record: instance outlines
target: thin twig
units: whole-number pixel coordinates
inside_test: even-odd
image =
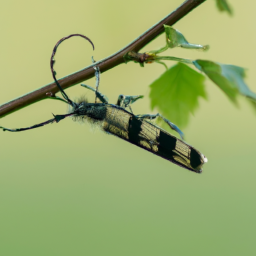
[[[93,68],[96,64],[100,69],[101,73],[102,73],[120,64],[125,62],[123,56],[129,52],[133,51],[137,52],[147,44],[154,39],[159,35],[164,32],[164,24],[172,26],[174,24],[183,17],[206,0],[187,0],[179,7],[174,11],[160,21],[128,45],[114,54],[91,65],[81,70],[62,78],[58,80],[60,85],[64,89],[68,88],[84,81],[94,76],[95,69]],[[1,118],[16,111],[29,105],[44,99],[49,99],[49,94],[55,95],[55,93],[59,91],[57,85],[53,82],[25,95],[4,104],[0,108],[0,118]]]

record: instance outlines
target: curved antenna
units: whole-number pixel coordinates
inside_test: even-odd
[[[72,106],[74,105],[74,102],[69,99],[69,98],[60,85],[56,78],[56,74],[57,74],[53,67],[55,63],[54,57],[56,53],[58,47],[61,43],[67,39],[68,39],[75,36],[79,36],[85,39],[90,42],[91,46],[92,45],[94,51],[94,45],[92,41],[87,37],[81,34],[72,34],[66,37],[61,38],[56,44],[53,49],[53,50],[50,61],[50,66],[53,78],[61,93],[64,99]]]

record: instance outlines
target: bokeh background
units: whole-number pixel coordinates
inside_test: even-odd
[[[90,129],[89,125],[80,125],[67,118],[59,123],[20,133],[0,133],[0,256],[107,255],[115,256],[142,255],[208,256],[215,255],[256,255],[256,213],[255,196],[256,164],[255,143],[256,113],[244,99],[240,98],[240,108],[236,108],[214,84],[208,80],[206,84],[209,101],[200,101],[200,108],[191,119],[189,126],[184,130],[187,142],[202,151],[209,159],[201,175],[190,172],[117,138]],[[59,39],[72,33],[82,33],[91,38],[96,46],[94,53],[88,43],[80,38],[73,38],[62,44],[56,56],[56,70],[59,78],[91,64],[91,54],[98,60],[108,56],[126,45],[181,4],[182,0],[134,1],[101,0],[87,1],[55,1],[10,0],[1,2],[0,16],[1,30],[0,53],[0,102],[3,103],[27,93],[52,81],[49,65],[50,56],[54,45]],[[234,10],[234,17],[218,12],[214,0],[208,0],[175,25],[191,43],[210,44],[210,49],[207,53],[178,49],[168,51],[170,55],[194,59],[201,58],[244,67],[248,69],[246,82],[256,92],[255,57],[256,34],[255,29],[255,3],[236,0],[230,1]],[[142,94],[146,96],[132,107],[135,113],[150,113],[149,85],[163,73],[164,69],[161,65],[153,64],[140,68],[138,64],[130,63],[121,65],[101,75],[101,90],[114,104],[119,94],[137,95]],[[29,126],[52,118],[52,114],[66,113],[67,107],[61,101],[45,100],[0,119],[1,125],[10,128]],[[72,99],[84,95],[93,100],[93,94],[77,85],[65,91]],[[145,47],[145,50],[157,49],[164,45],[164,35]],[[94,78],[85,82],[94,87]]]

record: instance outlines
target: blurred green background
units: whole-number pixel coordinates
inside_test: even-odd
[[[218,88],[208,80],[207,85],[209,101],[200,101],[200,108],[191,119],[189,126],[184,130],[187,142],[201,151],[209,160],[201,175],[190,172],[117,138],[98,132],[93,132],[89,126],[75,123],[68,119],[56,124],[20,133],[0,132],[0,255],[6,256],[99,255],[123,256],[152,255],[198,256],[223,255],[255,255],[256,215],[255,195],[256,165],[255,148],[256,140],[255,133],[256,123],[254,110],[241,97],[239,109],[235,108]],[[88,1],[75,0],[71,1],[24,1],[10,0],[1,2],[0,17],[1,26],[0,59],[0,102],[3,103],[27,93],[52,81],[49,65],[51,52],[55,44],[59,39],[72,33],[82,33],[93,39],[96,49],[93,53],[90,45],[80,38],[73,38],[62,44],[57,53],[55,67],[59,78],[91,64],[91,54],[98,60],[108,56],[126,45],[181,4],[181,0],[135,1],[100,0]],[[214,0],[209,0],[196,9],[175,25],[191,43],[210,44],[208,53],[178,49],[167,51],[170,55],[187,58],[201,58],[248,68],[246,82],[256,92],[255,59],[255,3],[236,0],[230,1],[234,10],[234,17],[218,12]],[[138,64],[131,63],[121,65],[101,75],[101,91],[109,96],[110,102],[115,103],[119,94],[137,95],[142,93],[146,97],[133,105],[134,113],[150,113],[149,85],[163,73],[164,69],[161,65],[153,64],[140,68]],[[66,114],[67,107],[61,101],[45,100],[30,106],[0,120],[3,126],[11,128],[29,126],[52,118],[52,114]],[[77,85],[65,91],[73,99],[83,94],[92,99],[93,94]],[[165,44],[163,35],[147,46],[145,50],[157,49]],[[94,86],[94,77],[85,83]]]

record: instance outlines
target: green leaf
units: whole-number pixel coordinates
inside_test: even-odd
[[[245,70],[242,68],[237,66],[231,65],[222,64],[210,61],[204,60],[197,60],[193,62],[196,67],[203,72],[228,96],[231,101],[237,104],[237,96],[240,94],[249,98],[254,101],[256,101],[256,94],[250,90],[243,80],[245,76]]]
[[[226,0],[216,0],[217,8],[218,6],[219,11],[225,11],[229,13],[231,16],[233,13],[233,12],[230,6],[227,2]]]
[[[167,44],[169,48],[180,47],[190,49],[200,49],[205,50],[209,49],[209,46],[207,45],[192,44],[188,42],[184,36],[177,30],[168,25],[164,25],[166,35],[167,39]]]
[[[163,116],[181,128],[186,126],[189,121],[189,117],[191,113],[193,114],[196,109],[199,105],[199,98],[201,97],[207,100],[204,83],[205,77],[201,74],[192,69],[186,65],[181,63],[179,63],[169,69],[159,78],[150,85],[151,91],[150,90],[151,106],[152,109],[157,108]]]

